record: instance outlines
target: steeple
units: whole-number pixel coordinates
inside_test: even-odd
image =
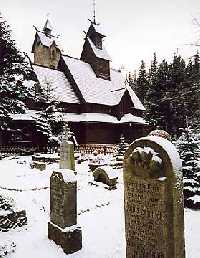
[[[104,46],[103,45],[103,39],[105,36],[102,32],[100,26],[100,24],[96,22],[96,5],[95,0],[93,0],[93,18],[91,21],[89,18],[90,24],[90,25],[86,34],[85,43],[84,43],[82,52],[81,56],[81,60],[85,62],[90,64],[97,77],[104,78],[102,79],[110,80],[110,66],[109,62],[111,61],[110,57],[107,52]]]
[[[103,42],[103,38],[106,36],[102,33],[100,26],[100,23],[97,23],[96,18],[96,4],[95,0],[93,0],[93,18],[91,21],[89,18],[89,20],[91,23],[87,33],[86,37],[90,38],[90,39],[93,43],[98,49],[102,49]]]
[[[51,36],[52,28],[52,26],[48,18],[47,19],[43,28],[43,31],[46,36]]]
[[[34,64],[35,64],[50,68],[57,69],[59,60],[60,60],[61,52],[59,48],[56,43],[56,38],[52,33],[53,28],[48,18],[47,19],[43,28],[41,31],[36,28],[35,27],[36,31],[35,38],[32,48],[32,53],[34,53]]]

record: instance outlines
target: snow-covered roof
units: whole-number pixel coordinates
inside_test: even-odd
[[[121,72],[111,68],[110,73],[111,80],[105,80],[101,78],[97,78],[96,75],[89,64],[82,61],[78,59],[72,58],[68,56],[63,56],[64,60],[70,71],[78,87],[87,103],[94,103],[112,106],[119,104],[126,90],[127,90],[136,109],[146,110],[131,88],[125,84],[125,81],[121,73]]]
[[[92,25],[97,33],[102,34],[100,35],[105,36],[103,30],[102,26],[99,24],[95,24],[93,23]]]
[[[113,116],[108,114],[98,113],[80,113],[82,114],[74,113],[63,113],[63,120],[69,122],[69,121],[74,122],[99,122],[112,123],[116,123],[118,121],[116,117]]]
[[[79,101],[71,85],[64,74],[60,71],[47,68],[35,65],[33,65],[33,68],[36,74],[41,86],[46,91],[48,83],[50,85],[52,94],[51,98],[56,101],[59,101],[69,103],[79,103]]]
[[[134,107],[137,109],[143,110],[147,110],[145,108],[139,99],[136,95],[132,88],[128,85],[126,85],[126,88],[128,91],[132,101],[134,103]]]
[[[43,32],[39,32],[38,30],[37,34],[39,37],[42,44],[43,45],[49,47],[55,42],[55,37],[51,36],[46,36]]]
[[[143,124],[147,124],[147,123],[142,117],[138,117],[131,114],[131,113],[127,113],[129,114],[125,114],[121,119],[120,122],[123,123],[131,123],[131,122]]]
[[[111,58],[107,52],[108,51],[104,48],[106,47],[102,45],[102,49],[97,48],[92,41],[88,38],[87,39],[88,41],[96,57],[97,57],[107,60],[111,61]]]
[[[119,120],[114,116],[108,114],[100,113],[79,113],[81,114],[75,113],[63,113],[62,116],[64,121],[71,122],[94,122],[111,123],[115,124],[128,123],[135,123],[146,124],[145,120],[143,118],[139,117],[137,117],[131,114],[127,114],[122,117],[121,120]]]
[[[116,124],[129,123],[133,123],[146,124],[146,122],[143,118],[135,116],[131,114],[126,114],[119,120],[114,116],[108,114],[102,113],[67,113],[55,112],[55,117],[62,119],[67,122],[94,122],[111,123]],[[32,110],[26,110],[26,113],[22,114],[10,114],[11,118],[14,120],[23,120],[36,121],[40,115],[41,113],[40,111]]]

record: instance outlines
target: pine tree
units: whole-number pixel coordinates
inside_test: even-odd
[[[11,38],[11,32],[9,27],[6,22],[0,13],[0,119],[0,129],[6,128],[10,119],[9,113],[23,113],[25,110],[25,98],[29,95],[29,91],[28,91],[22,81],[29,79],[31,71],[29,68],[24,56],[17,50],[15,43]]]
[[[145,116],[146,114],[146,119],[149,123],[151,126],[156,127],[158,124],[158,116],[159,108],[160,92],[158,87],[157,72],[158,69],[157,64],[157,60],[156,53],[154,53],[154,58],[152,62],[151,61],[151,66],[148,75],[148,86],[144,102],[146,109]]]
[[[139,73],[134,86],[133,88],[136,94],[141,101],[143,103],[145,99],[146,94],[148,87],[148,78],[145,65],[144,61],[142,59],[140,69],[139,68]]]
[[[168,80],[166,86],[167,86],[165,90],[165,100],[167,100],[167,104],[165,112],[165,116],[168,122],[167,126],[167,130],[172,134],[176,134],[178,128],[185,126],[184,123],[185,119],[183,115],[184,115],[182,111],[184,106],[184,101],[181,101],[180,97],[181,97],[180,93],[182,92],[182,87],[185,81],[185,62],[181,56],[175,54],[172,63],[168,65]]]
[[[196,137],[197,136],[193,128],[187,128],[180,138],[178,139],[177,144],[182,162],[183,167],[182,169],[184,180],[184,202],[186,207],[191,208],[196,208],[200,209],[200,175],[199,177],[200,171],[199,156],[200,150],[198,145],[198,141]],[[199,202],[197,202],[194,198],[195,196],[199,196]]]

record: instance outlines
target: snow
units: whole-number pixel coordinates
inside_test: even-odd
[[[73,170],[67,169],[58,169],[53,171],[56,172],[61,173],[63,178],[64,182],[69,183],[73,183],[77,181],[76,177]]]
[[[143,137],[139,139],[142,140],[149,140],[155,142],[163,148],[167,153],[171,161],[172,165],[172,166],[178,177],[182,177],[182,171],[181,173],[182,163],[177,150],[175,146],[169,141],[163,138],[156,136],[146,136],[148,137]]]
[[[50,154],[40,153],[38,153],[34,156],[46,159],[50,158],[48,159],[58,159],[59,157],[60,156],[56,153]]]
[[[126,114],[119,120],[115,117],[111,115],[102,113],[67,113],[55,112],[55,116],[59,118],[59,117],[63,119],[63,121],[70,122],[94,122],[111,123],[116,124],[129,123],[133,123],[146,124],[146,122],[142,117],[138,117],[131,114]],[[40,111],[32,110],[25,110],[27,111],[23,114],[10,114],[11,118],[14,120],[19,120],[36,121],[39,117],[41,112]]]
[[[92,41],[88,38],[87,39],[96,57],[106,60],[112,61],[111,60],[111,58],[107,52],[104,46],[102,46],[102,49],[97,48]]]
[[[35,121],[37,120],[39,116],[39,112],[38,112],[34,110],[25,110],[27,111],[23,114],[10,114],[10,117],[14,120],[24,120],[31,121]]]
[[[97,78],[95,74],[90,65],[78,59],[73,58],[68,56],[63,56],[64,60],[70,71],[78,87],[82,94],[84,99],[89,103],[96,103],[111,106],[119,104],[126,90],[131,94],[131,98],[133,102],[135,108],[138,109],[144,110],[144,107],[134,93],[132,89],[125,85],[125,80],[120,72],[115,70],[111,68],[110,72],[111,80],[105,80],[101,78]]]
[[[136,109],[143,110],[143,111],[146,110],[145,108],[139,99],[136,95],[135,93],[129,85],[126,85],[126,89],[128,90],[129,94],[131,97],[131,99],[134,104],[134,106]]]
[[[162,181],[166,181],[167,178],[165,177],[161,177],[157,180],[164,182]]]
[[[77,229],[80,229],[81,227],[77,225],[73,225],[69,227],[65,227],[64,229],[60,227],[59,226],[54,224],[55,223],[50,222],[53,226],[57,228],[61,231],[64,232],[72,232]]]
[[[63,113],[63,115],[62,116],[64,121],[79,122],[96,122],[111,123],[115,124],[128,123],[132,122],[133,123],[139,123],[144,124],[146,123],[144,119],[140,117],[137,117],[131,114],[126,114],[119,120],[115,117],[111,115],[107,114],[99,113],[80,113],[82,114],[74,113]]]
[[[147,153],[147,154],[151,153],[152,155],[152,160],[153,160],[159,163],[160,164],[162,164],[162,159],[159,157],[158,156],[159,154],[155,152],[152,148],[148,147],[143,147],[145,148],[140,147],[136,147],[133,152],[133,153],[135,152],[139,152],[140,154],[143,153]]]
[[[115,172],[117,171],[110,166],[101,166],[100,168],[104,170],[107,174],[109,178],[109,179],[113,179],[117,177],[118,175],[119,174]]]
[[[194,203],[200,203],[200,196],[198,195],[194,195],[194,196],[190,198],[190,199],[194,201]]]
[[[31,156],[17,158],[6,158],[0,161],[0,189],[2,195],[13,197],[18,204],[27,211],[28,225],[6,232],[0,234],[0,243],[7,243],[8,240],[16,242],[16,251],[6,257],[11,258],[65,258],[67,257],[63,250],[52,241],[48,240],[48,225],[50,212],[49,209],[50,202],[49,185],[50,176],[54,170],[58,169],[58,163],[51,164],[47,165],[47,169],[42,172],[30,168]],[[82,228],[83,242],[83,248],[76,253],[69,255],[70,258],[125,258],[125,241],[123,191],[123,174],[121,169],[115,170],[119,180],[116,190],[110,191],[104,188],[104,185],[100,183],[94,183],[92,174],[88,170],[88,162],[86,161],[81,164],[76,164],[78,188],[78,224]],[[200,251],[199,238],[200,226],[199,221],[200,211],[194,211],[187,209],[185,211],[185,229],[186,251],[186,258],[199,258]],[[7,190],[14,187],[16,191]]]
[[[48,83],[51,91],[51,95],[53,95],[54,100],[63,102],[72,103],[79,103],[79,101],[70,84],[65,75],[61,72],[57,70],[47,68],[35,65],[33,65],[34,70],[36,74],[42,88],[46,91],[47,89],[47,85]]]
[[[102,28],[102,25],[98,24],[92,24],[92,25],[97,33],[102,34],[100,35],[105,36],[103,30],[104,32],[104,28]]]
[[[54,43],[55,43],[55,37],[51,36],[46,36],[43,32],[39,32],[38,30],[37,34],[39,37],[42,44],[43,45],[49,47]]]

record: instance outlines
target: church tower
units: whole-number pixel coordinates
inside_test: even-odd
[[[52,35],[52,27],[50,23],[49,19],[47,19],[44,26],[42,31],[40,31],[36,29],[35,39],[32,48],[32,53],[34,53],[34,64],[54,69],[57,69],[59,60],[60,60],[61,52],[56,43],[56,37]]]
[[[96,22],[95,7],[95,3],[94,6],[94,14],[92,22],[90,19],[91,23],[86,34],[86,36],[81,55],[81,60],[91,65],[91,67],[96,75],[96,77],[101,78],[106,80],[110,80],[110,62],[111,60],[103,44],[103,40],[105,36],[101,31],[100,26],[101,25]]]

